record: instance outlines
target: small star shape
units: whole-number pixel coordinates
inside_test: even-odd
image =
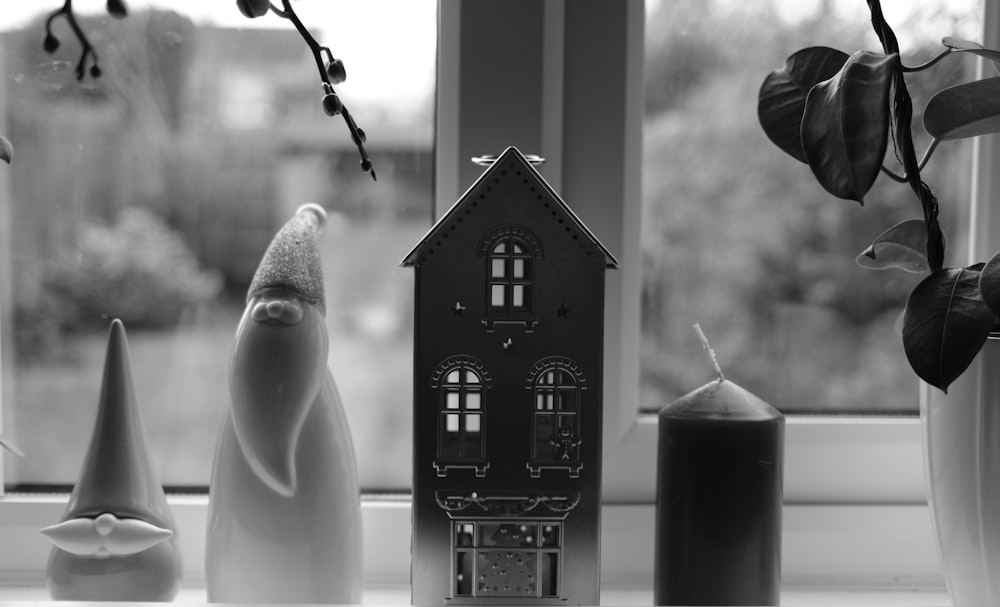
[[[560,306],[555,309],[558,318],[567,318],[571,309],[564,304],[560,304]]]
[[[515,346],[512,338],[508,337],[503,343],[502,341],[501,347],[505,354],[510,355],[514,353]]]
[[[456,301],[455,304],[451,308],[454,316],[462,316],[467,307],[462,305],[460,301]]]

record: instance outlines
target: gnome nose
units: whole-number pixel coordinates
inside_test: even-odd
[[[289,325],[294,325],[302,320],[303,312],[301,303],[294,295],[289,297],[267,298],[257,302],[252,311],[252,319],[258,322],[268,322]]]

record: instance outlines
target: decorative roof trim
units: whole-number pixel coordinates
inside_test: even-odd
[[[419,266],[427,255],[431,253],[441,231],[465,208],[473,193],[483,183],[495,177],[493,172],[501,170],[508,164],[508,158],[530,177],[556,204],[559,209],[582,234],[590,244],[605,268],[616,269],[621,266],[612,253],[605,247],[567,204],[551,187],[538,171],[516,147],[508,147],[497,159],[440,218],[404,258],[399,264],[404,267]]]

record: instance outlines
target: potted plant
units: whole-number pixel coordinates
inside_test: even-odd
[[[872,26],[882,46],[881,52],[858,51],[851,55],[828,47],[807,47],[790,56],[783,67],[766,75],[758,98],[758,116],[765,133],[779,148],[808,165],[823,188],[836,197],[861,202],[881,172],[911,189],[922,215],[887,228],[856,258],[860,265],[875,269],[895,268],[927,274],[909,295],[903,315],[902,338],[905,354],[915,373],[935,390],[925,387],[921,404],[930,501],[949,590],[956,604],[998,604],[1000,588],[992,589],[993,580],[1000,580],[1000,462],[993,464],[1000,449],[1000,380],[991,380],[991,369],[1000,370],[1000,340],[995,347],[989,339],[1000,314],[1000,254],[965,267],[945,267],[945,236],[938,220],[939,204],[935,193],[921,178],[921,171],[940,142],[1000,132],[1000,77],[986,78],[942,89],[929,99],[923,113],[923,126],[932,140],[919,159],[913,141],[913,106],[906,82],[922,71],[943,65],[953,55],[976,55],[1000,65],[1000,52],[957,38],[943,38],[941,52],[921,65],[904,65],[897,38],[883,15],[879,0],[868,0]],[[890,138],[896,167],[885,167]],[[969,534],[969,525],[979,526]]]

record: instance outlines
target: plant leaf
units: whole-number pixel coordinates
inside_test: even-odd
[[[783,67],[770,73],[763,82],[758,95],[758,119],[766,135],[781,149],[803,163],[807,162],[803,152],[800,136],[800,126],[808,92],[816,84],[834,76],[847,60],[849,55],[841,51],[826,47],[810,47],[800,50],[788,57]]]
[[[907,219],[889,228],[879,235],[870,246],[857,256],[856,261],[860,266],[870,269],[879,270],[898,268],[908,272],[921,273],[930,270],[926,254],[926,245],[927,237],[926,224],[923,219]]]
[[[802,146],[807,161],[820,184],[834,196],[863,203],[863,198],[879,174],[887,147],[890,118],[889,97],[893,77],[901,68],[898,55],[881,55],[862,51],[853,54],[835,76],[814,86],[807,96],[801,127]]]
[[[925,109],[923,120],[924,127],[932,137],[942,140],[953,140],[1000,132],[1000,76],[987,79],[964,83],[943,89],[937,93],[929,100]]]
[[[942,44],[947,47],[956,52],[968,52],[985,58],[990,60],[995,70],[1000,74],[1000,51],[988,49],[975,42],[954,37],[946,37],[942,39]]]
[[[8,164],[12,163],[13,155],[13,148],[12,144],[8,139],[1,135],[0,136],[0,158]]]
[[[978,353],[987,339],[995,318],[994,314],[980,296],[979,280],[983,264],[967,268],[945,268],[931,274],[915,288],[908,299],[904,313],[902,341],[907,358],[912,368],[921,379],[945,392],[950,383],[963,373]]]
[[[1000,276],[1000,252],[998,252],[986,262],[981,272],[979,280],[979,286],[980,294],[987,306],[996,314],[1000,315]]]

